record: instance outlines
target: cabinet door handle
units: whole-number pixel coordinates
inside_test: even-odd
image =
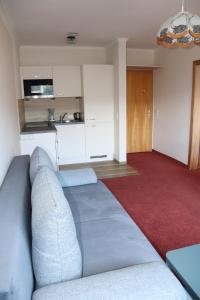
[[[92,120],[90,121],[95,120],[95,118],[91,118],[88,120]]]
[[[98,158],[106,158],[108,156],[105,154],[101,155],[90,156],[91,159]]]

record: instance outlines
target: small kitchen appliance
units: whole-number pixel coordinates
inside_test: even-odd
[[[54,97],[53,88],[53,80],[51,79],[29,79],[27,80],[23,80],[24,90],[24,97],[25,99],[44,98],[52,98]]]
[[[55,120],[55,109],[53,108],[49,108],[48,111],[48,121],[50,122],[54,122]]]
[[[60,117],[61,122],[67,122],[65,123],[72,122],[74,121],[74,114],[70,112],[67,112],[62,115]]]
[[[81,120],[81,113],[80,112],[76,112],[72,115],[74,115],[74,120],[79,121]]]

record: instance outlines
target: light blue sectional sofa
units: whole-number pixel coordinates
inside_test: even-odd
[[[64,188],[64,193],[71,209],[76,228],[77,236],[82,256],[82,278],[49,285],[36,290],[32,265],[31,244],[31,189],[29,175],[30,156],[20,156],[14,158],[0,190],[0,300],[110,300],[186,300],[186,294],[184,289],[162,260],[156,251],[135,223],[112,194],[101,181],[91,184]]]

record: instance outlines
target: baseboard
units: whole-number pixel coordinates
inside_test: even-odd
[[[127,161],[119,161],[116,159],[113,160],[118,163],[120,165],[126,165],[127,163]]]

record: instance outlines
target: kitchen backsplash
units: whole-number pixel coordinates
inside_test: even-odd
[[[83,112],[83,110],[82,99],[70,98],[56,98],[55,100],[45,99],[36,99],[28,101],[24,101],[25,119],[26,122],[34,122],[48,120],[48,108],[54,108],[55,110],[55,119],[59,121],[60,115],[62,115],[66,112]]]

